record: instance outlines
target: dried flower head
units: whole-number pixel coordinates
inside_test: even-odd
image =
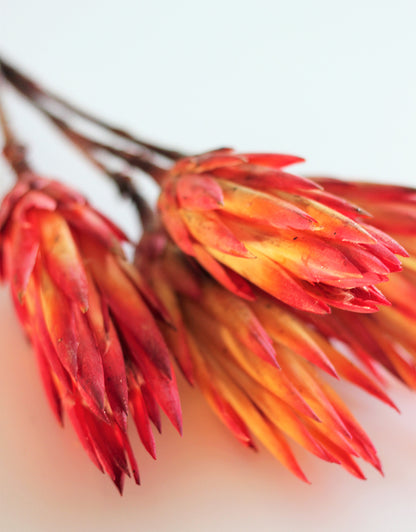
[[[81,195],[57,182],[42,178],[29,172],[24,174],[3,201],[0,210],[0,260],[2,280],[9,282],[17,314],[35,350],[47,395],[56,417],[62,423],[63,411],[67,413],[92,461],[102,470],[106,471],[121,491],[125,474],[129,474],[128,460],[135,479],[139,482],[138,470],[127,434],[127,425],[129,406],[144,446],[154,457],[154,442],[150,427],[150,419],[160,429],[158,405],[164,410],[177,429],[181,431],[181,410],[168,349],[154,321],[154,315],[165,312],[141,277],[126,260],[121,245],[126,239],[123,233],[105,217],[91,207]]]
[[[382,233],[370,231],[358,221],[361,210],[342,199],[322,191],[319,185],[307,179],[286,173],[282,168],[300,161],[298,157],[274,154],[238,154],[227,148],[195,157],[180,159],[163,178],[159,207],[162,219],[170,235],[181,250],[193,257],[219,282],[239,296],[251,299],[253,294],[248,281],[278,299],[298,309],[318,313],[329,312],[330,306],[360,312],[372,312],[387,301],[374,285],[387,280],[390,272],[400,270],[400,262],[392,255]]]
[[[204,273],[172,243],[164,233],[157,232],[143,237],[136,260],[139,269],[147,278],[171,314],[175,328],[164,327],[162,331],[185,376],[200,389],[213,409],[225,424],[244,445],[255,448],[254,436],[292,472],[303,480],[307,480],[294,455],[290,442],[294,441],[323,460],[339,464],[355,476],[365,478],[354,458],[360,457],[381,470],[381,466],[375,450],[368,437],[336,392],[322,377],[324,373],[353,383],[393,407],[394,405],[377,382],[356,366],[302,318],[302,314],[266,295],[258,294],[254,302],[245,301],[226,289]]]

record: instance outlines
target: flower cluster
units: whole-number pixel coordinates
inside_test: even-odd
[[[323,460],[340,464],[353,475],[364,478],[363,474],[353,458],[359,456],[381,470],[380,463],[375,450],[365,433],[341,399],[322,377],[322,372],[352,382],[391,406],[395,406],[376,381],[361,370],[332,345],[324,335],[311,328],[299,312],[264,294],[259,294],[255,301],[248,302],[228,291],[193,264],[169,239],[163,232],[146,233],[138,247],[136,261],[139,271],[150,280],[152,286],[172,316],[175,331],[168,327],[162,329],[174,356],[187,379],[201,390],[213,409],[225,424],[244,445],[255,448],[254,434],[289,470],[303,480],[307,480],[292,451],[290,441],[296,442]]]
[[[395,405],[385,391],[381,368],[416,390],[416,313],[413,302],[416,297],[416,190],[403,187],[350,182],[322,178],[308,179],[286,172],[287,167],[302,160],[291,155],[238,153],[226,148],[191,157],[140,140],[68,104],[0,60],[0,73],[66,135],[101,170],[117,184],[121,192],[133,200],[145,228],[132,263],[125,258],[124,247],[131,244],[120,229],[91,206],[81,194],[55,181],[40,177],[30,169],[9,130],[0,106],[0,118],[6,142],[4,153],[19,179],[0,206],[0,278],[9,283],[16,312],[35,351],[48,400],[60,424],[67,414],[92,461],[122,490],[124,477],[131,474],[139,482],[138,470],[127,432],[131,416],[145,448],[155,458],[155,446],[151,426],[161,429],[160,408],[181,433],[181,411],[173,361],[190,383],[200,390],[216,414],[240,442],[253,449],[259,441],[298,478],[308,481],[291,448],[295,442],[324,461],[338,464],[360,479],[365,477],[356,459],[362,459],[382,472],[381,464],[373,444],[337,391],[337,379],[349,382],[395,409]],[[126,173],[113,172],[101,156],[103,152],[123,162],[130,172],[138,168],[153,177],[160,187],[157,212],[153,213]],[[62,118],[69,113],[91,122],[127,144],[126,149],[97,141],[80,133]]]

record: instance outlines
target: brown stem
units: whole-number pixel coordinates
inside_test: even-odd
[[[146,154],[138,154],[129,152],[115,148],[108,144],[91,139],[70,127],[68,123],[47,111],[41,110],[67,138],[72,142],[77,145],[81,144],[90,151],[101,151],[109,153],[117,158],[127,162],[131,166],[139,169],[151,176],[159,184],[166,172],[166,170],[157,165],[150,160]]]
[[[153,151],[171,159],[179,158],[178,152],[174,152],[153,146],[139,141],[123,131],[115,129],[68,104],[59,98],[46,91],[5,62],[0,59],[0,79],[5,78],[60,130],[83,154],[92,164],[110,178],[117,187],[121,195],[130,199],[134,205],[139,215],[143,229],[148,229],[154,226],[154,212],[135,187],[131,178],[127,173],[113,171],[98,158],[96,152],[100,151],[109,153],[125,161],[131,166],[140,169],[153,177],[158,183],[165,173],[164,169],[158,166],[150,160],[151,154],[145,153],[138,154],[118,149],[104,143],[93,140],[72,129],[68,123],[51,112],[44,105],[44,99],[49,100],[59,104],[78,115],[124,138],[136,143],[142,149]],[[24,157],[24,148],[16,142],[9,127],[0,100],[0,121],[6,143],[4,151],[6,157],[18,176],[29,169]]]
[[[99,160],[95,154],[96,150],[106,151],[128,161],[130,165],[140,168],[158,180],[165,171],[141,156],[115,149],[108,145],[91,140],[70,128],[68,124],[43,108],[36,97],[31,102],[52,121],[72,142],[87,158],[90,162],[109,177],[116,185],[121,195],[130,199],[133,203],[139,215],[144,230],[154,226],[154,213],[148,204],[135,187],[130,176],[126,173],[113,171]],[[3,150],[4,155],[18,178],[31,169],[26,161],[24,147],[18,143],[10,127],[0,97],[0,127],[3,134],[5,144]],[[23,78],[22,85],[25,89],[24,94],[37,94],[36,86],[29,80]],[[3,81],[4,65],[0,64],[0,89],[2,89]]]
[[[18,178],[22,177],[22,175],[31,170],[26,159],[26,148],[17,141],[10,127],[4,108],[1,96],[1,90],[3,87],[3,80],[0,74],[0,125],[4,140],[3,154]]]
[[[175,161],[186,156],[175,150],[171,150],[142,140],[129,133],[121,128],[115,127],[83,110],[82,110],[58,96],[47,90],[23,74],[0,57],[0,67],[5,78],[20,92],[33,103],[43,100],[55,103],[67,110],[123,139],[131,142],[142,148],[149,150],[170,160]]]
[[[81,134],[70,128],[66,122],[48,113],[49,117],[69,140],[75,145],[92,164],[110,178],[117,187],[121,195],[130,199],[134,205],[140,217],[143,229],[148,229],[153,225],[154,213],[144,198],[143,198],[134,185],[131,177],[127,173],[112,171],[109,167],[99,160],[96,154],[96,149],[105,149],[102,144],[85,137]],[[158,172],[165,172],[161,169],[156,167]],[[151,171],[156,173],[155,169],[151,167]]]

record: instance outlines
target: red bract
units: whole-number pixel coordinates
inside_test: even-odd
[[[136,263],[170,313],[175,328],[164,326],[162,330],[169,346],[187,379],[202,391],[210,405],[223,422],[244,445],[255,448],[255,437],[294,474],[303,480],[307,480],[294,455],[290,442],[296,442],[323,460],[339,464],[352,474],[360,478],[365,478],[354,458],[360,457],[380,470],[380,464],[375,450],[369,439],[342,400],[322,376],[322,372],[350,382],[390,405],[394,406],[377,382],[356,366],[329,342],[325,335],[319,333],[294,310],[266,295],[258,293],[255,301],[249,303],[227,290],[206,274],[162,233],[144,235],[139,247]]]
[[[121,245],[126,239],[123,233],[107,219],[95,210],[76,192],[54,181],[27,174],[3,200],[0,210],[0,246],[2,279],[9,282],[17,314],[35,350],[47,395],[56,417],[62,423],[63,411],[67,413],[92,461],[102,470],[106,471],[121,491],[125,474],[130,474],[128,462],[135,479],[139,483],[138,470],[127,434],[127,425],[129,406],[144,446],[154,457],[154,442],[150,427],[150,419],[160,429],[158,405],[165,411],[177,429],[181,431],[181,413],[175,380],[166,344],[155,323],[154,315],[165,312],[141,277],[125,259]]]
[[[387,301],[374,285],[387,280],[389,273],[400,270],[400,264],[382,233],[369,232],[358,220],[361,211],[346,201],[322,192],[317,184],[307,179],[287,173],[281,169],[302,160],[297,157],[274,154],[238,154],[228,148],[195,157],[184,158],[175,164],[162,181],[162,192],[158,203],[163,222],[172,238],[182,251],[195,258],[211,275],[232,292],[247,299],[253,299],[251,283],[278,299],[298,309],[319,313],[329,312],[330,306],[360,312],[372,312]]]

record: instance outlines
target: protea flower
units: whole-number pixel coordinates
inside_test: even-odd
[[[384,240],[393,252],[406,255],[401,245],[411,254],[402,259],[403,271],[391,276],[380,288],[393,305],[381,309],[373,315],[358,317],[346,312],[337,311],[323,320],[309,317],[325,336],[343,341],[365,366],[379,376],[378,368],[380,364],[392,374],[412,388],[416,389],[416,312],[414,306],[416,295],[416,190],[406,187],[355,182],[349,182],[333,179],[320,179],[316,181],[324,186],[327,191],[340,195],[368,211],[371,215],[366,221],[366,226],[372,233],[385,231],[395,239],[396,243]]]
[[[238,154],[228,148],[199,156],[180,159],[161,180],[162,190],[158,205],[164,225],[172,238],[181,250],[193,257],[215,278],[234,293],[247,299],[253,299],[252,284],[281,301],[298,309],[318,313],[329,312],[330,306],[360,312],[373,312],[382,304],[387,300],[374,285],[387,280],[389,273],[400,270],[400,263],[391,250],[390,241],[382,233],[360,223],[361,210],[344,200],[321,191],[319,185],[307,179],[286,173],[282,168],[302,160],[295,156],[272,154]]]
[[[80,194],[58,183],[26,172],[3,201],[0,210],[0,261],[2,279],[10,282],[13,300],[18,316],[35,350],[47,395],[55,416],[62,423],[64,411],[68,415],[92,461],[110,476],[121,492],[125,474],[130,475],[128,461],[135,480],[139,482],[138,468],[127,436],[127,425],[129,406],[143,444],[153,457],[155,452],[150,420],[160,429],[159,404],[177,429],[181,431],[181,413],[174,375],[167,346],[154,321],[154,314],[163,315],[164,310],[141,277],[125,259],[121,244],[127,240],[123,233],[105,217],[91,207]]]
[[[354,457],[361,457],[381,471],[381,466],[375,450],[368,437],[335,391],[322,377],[323,372],[350,381],[390,405],[395,406],[377,383],[352,363],[323,336],[297,316],[293,309],[258,291],[254,302],[245,301],[227,290],[204,272],[178,249],[162,231],[144,236],[139,246],[136,261],[138,268],[149,281],[171,315],[175,328],[164,326],[162,331],[185,376],[200,389],[213,409],[225,424],[244,445],[255,448],[254,435],[290,470],[302,480],[307,480],[292,451],[290,441],[296,442],[323,460],[340,464],[356,477],[365,478]]]

